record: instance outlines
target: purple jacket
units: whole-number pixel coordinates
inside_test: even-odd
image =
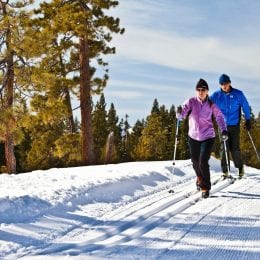
[[[207,139],[215,137],[215,133],[212,118],[213,114],[219,127],[221,131],[227,130],[226,124],[224,120],[224,117],[222,113],[216,105],[208,100],[203,102],[197,97],[193,97],[183,103],[181,117],[184,118],[189,115],[189,130],[188,135],[193,139],[199,141],[203,141]]]

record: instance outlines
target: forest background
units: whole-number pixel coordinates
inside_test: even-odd
[[[120,19],[106,15],[106,10],[118,6],[118,1],[60,1],[56,0],[41,3],[35,10],[32,1],[0,1],[0,134],[1,141],[0,152],[0,158],[1,172],[16,173],[55,167],[64,167],[143,160],[172,160],[176,129],[176,123],[175,104],[167,108],[154,99],[150,114],[144,119],[139,120],[131,127],[128,122],[128,115],[120,119],[117,115],[116,106],[112,103],[107,107],[103,92],[108,80],[108,63],[104,61],[104,55],[115,53],[115,48],[109,44],[112,39],[112,34],[124,34],[124,28],[120,28]],[[244,129],[244,119],[241,119],[241,145],[243,157],[246,164],[259,169],[260,165],[247,133]],[[189,154],[187,143],[187,119],[181,123],[178,141],[178,159],[189,159]],[[252,112],[252,136],[258,151],[260,146],[259,130],[260,122],[260,112],[257,117]],[[213,155],[219,157],[219,141],[216,137]],[[79,99],[80,107],[72,107],[72,99]],[[73,111],[80,109],[80,120],[74,117]],[[101,95],[95,104],[92,98],[97,95]]]

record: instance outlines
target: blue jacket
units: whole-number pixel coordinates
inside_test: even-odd
[[[227,93],[221,90],[215,91],[210,97],[210,98],[220,109],[224,115],[226,123],[229,126],[234,126],[239,125],[241,117],[241,107],[242,109],[246,120],[250,120],[250,108],[247,100],[242,91],[239,90],[231,87],[231,91]]]

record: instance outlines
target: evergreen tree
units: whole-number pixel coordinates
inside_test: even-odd
[[[71,55],[69,47],[70,47],[69,40],[64,35],[62,39],[58,34],[54,34],[50,38],[50,31],[46,32],[47,36],[41,31],[41,34],[34,33],[36,40],[33,44],[41,48],[41,59],[40,63],[33,67],[33,75],[32,82],[34,85],[34,94],[32,98],[39,98],[38,95],[43,95],[48,97],[48,105],[53,107],[49,110],[44,111],[50,118],[55,109],[55,113],[60,115],[60,120],[62,120],[66,123],[67,133],[76,133],[76,128],[73,116],[73,111],[71,103],[71,92],[75,91],[79,80],[77,80],[70,78],[70,74],[75,70],[75,64],[69,59],[66,57]],[[40,25],[44,26],[40,22],[39,29],[40,31]],[[37,43],[41,41],[41,45]],[[43,46],[42,42],[46,42]]]
[[[27,154],[26,161],[21,163],[26,171],[30,171],[38,169],[48,169],[52,167],[61,167],[63,166],[59,163],[60,161],[56,156],[56,159],[53,153],[55,148],[54,144],[57,139],[57,137],[53,135],[53,131],[46,129],[45,133],[37,136],[32,143],[31,149],[30,150]],[[59,129],[57,127],[57,134]]]
[[[62,167],[66,167],[77,166],[80,164],[81,160],[80,147],[81,149],[80,137],[79,133],[68,133],[64,135],[61,135],[54,143],[54,147],[53,158],[57,157],[59,160],[58,164],[62,166]]]
[[[188,118],[186,118],[180,123],[179,130],[179,138],[177,148],[177,154],[176,159],[182,159],[180,160],[189,159],[190,157],[188,141],[188,129],[189,131],[188,122]]]
[[[100,97],[100,100],[96,103],[95,108],[93,112],[92,126],[93,130],[94,146],[96,161],[98,163],[100,163],[104,161],[104,155],[105,151],[104,151],[106,143],[106,142],[109,132],[107,125],[107,116],[105,98],[103,92]]]
[[[142,135],[142,132],[145,126],[145,123],[144,118],[142,121],[138,120],[136,122],[132,129],[132,130],[129,136],[129,148],[131,152],[131,159],[136,160],[138,160],[139,159],[137,154],[134,152],[137,150],[137,146],[140,139]]]
[[[124,128],[124,120],[122,117],[119,124],[120,132],[120,137],[118,145],[119,145],[119,160],[120,162],[124,162],[125,160],[125,155],[126,157],[125,151],[126,153],[125,146],[125,142],[126,132]]]
[[[163,160],[166,148],[167,142],[167,131],[163,126],[163,121],[161,115],[158,113],[152,113],[151,115],[147,117],[147,120],[141,136],[134,152],[136,155],[136,157],[142,160]]]
[[[24,0],[23,2],[19,1],[0,1],[0,69],[0,78],[1,86],[0,84],[1,103],[0,107],[1,117],[1,137],[5,145],[5,153],[6,169],[8,173],[16,173],[15,143],[17,144],[21,138],[17,138],[21,133],[17,127],[19,123],[19,117],[23,114],[22,105],[25,101],[21,99],[21,92],[22,88],[21,83],[21,77],[25,80],[27,79],[26,70],[25,68],[28,63],[28,58],[29,46],[26,45],[25,33],[27,29],[30,18],[30,12],[26,9],[32,2]],[[19,91],[15,91],[16,88]]]
[[[177,123],[176,118],[175,106],[173,104],[170,108],[168,116],[168,123],[166,127],[167,129],[167,140],[166,155],[168,160],[174,159],[173,158],[174,148],[175,142],[176,124]]]
[[[94,163],[94,152],[92,126],[91,113],[92,115],[91,100],[91,96],[94,91],[99,92],[106,84],[108,77],[106,68],[103,79],[93,77],[95,70],[90,67],[90,59],[96,58],[99,65],[103,67],[107,66],[100,55],[105,54],[110,54],[115,53],[115,48],[107,46],[112,39],[111,32],[116,33],[123,33],[123,30],[119,28],[119,20],[105,14],[104,11],[117,6],[119,2],[110,0],[106,1],[101,1],[87,0],[89,1],[52,0],[54,1],[42,3],[38,12],[42,20],[48,21],[52,30],[73,40],[69,43],[73,44],[74,51],[71,57],[77,65],[76,70],[79,74],[78,80],[79,84],[79,94],[81,114],[82,155],[82,164],[90,164]]]
[[[167,109],[166,109],[165,105],[161,105],[159,108],[158,114],[159,113],[162,119],[163,125],[163,127],[167,127],[168,125],[168,118],[169,114]]]
[[[120,125],[121,133],[120,151],[120,161],[122,162],[129,161],[130,159],[129,141],[129,133],[128,133],[130,126],[128,122],[128,117],[129,117],[126,113],[125,117],[125,121],[123,118],[121,121],[119,125]]]
[[[35,83],[35,88],[37,91],[33,96],[30,103],[31,114],[23,118],[22,125],[30,136],[31,143],[30,148],[27,152],[27,159],[22,163],[27,170],[31,170],[39,168],[44,169],[59,165],[59,166],[63,166],[62,161],[68,166],[69,161],[56,155],[55,153],[56,147],[55,143],[60,144],[64,142],[58,142],[59,139],[63,140],[69,140],[66,135],[70,136],[71,132],[66,132],[67,128],[66,123],[66,107],[63,102],[59,98],[59,92],[56,92],[56,88],[46,83],[46,85],[42,87],[42,91],[40,93],[41,84],[37,85]],[[69,145],[64,143],[64,150]],[[36,151],[39,147],[40,152]],[[53,84],[55,85],[55,79]]]
[[[161,107],[160,105],[160,111],[159,111],[161,118],[162,116],[163,128],[165,128],[167,135],[167,140],[164,157],[165,160],[169,160],[173,158],[174,139],[175,136],[174,136],[176,129],[176,115],[174,109],[175,109],[173,105],[170,109],[170,111],[167,110],[163,104]]]
[[[117,135],[119,133],[119,129],[118,124],[119,119],[117,115],[115,107],[113,103],[111,103],[110,107],[107,114],[107,124],[109,131],[112,131],[116,133],[117,131]]]
[[[155,113],[159,113],[159,103],[157,99],[154,99],[154,101],[152,107],[151,114]]]
[[[119,120],[118,116],[117,115],[116,110],[113,103],[111,103],[110,107],[107,114],[107,126],[109,133],[109,134],[113,133],[113,146],[114,144],[112,160],[111,163],[114,162],[114,163],[120,161],[120,154],[121,150],[120,149],[121,137],[120,130],[121,130],[118,122]]]

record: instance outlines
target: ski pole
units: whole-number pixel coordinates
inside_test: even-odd
[[[174,150],[173,159],[173,165],[175,165],[176,152],[177,148],[178,138],[178,133],[179,129],[180,119],[177,119],[176,129],[175,138]],[[174,171],[173,172],[174,174]]]
[[[180,123],[180,119],[178,117],[177,119],[176,127],[175,138],[174,148],[173,159],[173,166],[172,175],[174,175],[175,165],[176,152],[177,148],[178,136],[179,127]],[[174,193],[174,191],[175,190],[171,189],[170,188],[169,193]]]
[[[228,157],[227,147],[226,143],[227,139],[222,139],[223,141],[225,155],[226,161],[227,166],[228,176],[230,176],[230,167]]]
[[[259,154],[258,153],[255,145],[251,135],[249,131],[247,131],[248,134],[251,141],[253,147],[255,151],[258,161],[260,161]]]

